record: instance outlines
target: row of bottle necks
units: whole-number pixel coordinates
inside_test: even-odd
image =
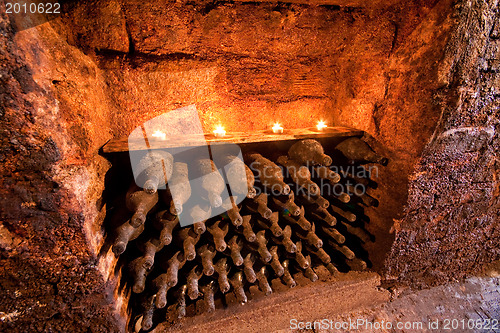
[[[281,156],[276,160],[287,172],[285,177],[279,166],[259,154],[248,154],[245,159],[255,167],[259,176],[255,185],[254,172],[242,161],[231,155],[229,162],[235,165],[232,173],[230,168],[225,177],[246,178],[245,187],[240,190],[248,196],[239,206],[231,196],[228,200],[217,200],[218,177],[209,177],[206,183],[207,206],[193,208],[189,213],[193,218],[201,220],[190,227],[180,228],[177,215],[183,212],[183,197],[187,202],[191,192],[186,183],[189,168],[181,163],[172,163],[172,173],[169,180],[169,188],[177,186],[178,193],[185,193],[175,203],[171,191],[162,191],[144,186],[144,190],[136,185],[132,185],[126,196],[126,206],[133,216],[116,228],[113,250],[117,255],[123,253],[129,242],[139,238],[136,242],[140,255],[128,265],[134,292],[144,294],[146,302],[142,325],[145,330],[152,325],[152,308],[164,308],[167,304],[167,294],[174,299],[178,315],[185,313],[186,293],[192,301],[202,295],[209,309],[213,308],[213,296],[218,289],[223,295],[232,288],[239,302],[246,302],[246,297],[243,289],[246,284],[256,284],[265,294],[272,292],[267,278],[279,278],[290,287],[296,285],[291,272],[300,272],[313,281],[317,279],[313,265],[324,265],[332,273],[338,273],[339,260],[352,269],[365,269],[367,264],[347,245],[368,242],[372,238],[362,227],[362,223],[356,224],[357,214],[345,208],[345,204],[352,202],[366,206],[377,206],[377,200],[365,193],[352,195],[350,187],[360,184],[374,187],[374,182],[369,179],[346,173],[341,176],[327,168],[332,162],[316,140],[303,140],[292,146],[287,156]],[[335,184],[346,179],[353,180],[353,185],[346,185],[347,191],[323,196],[317,180]],[[211,175],[217,169],[212,161],[201,161],[196,168]],[[204,216],[210,216],[210,207],[224,206],[226,214],[207,221]],[[258,194],[253,190],[256,185],[273,190],[274,196],[263,193]],[[302,190],[296,197],[286,180],[291,180],[294,188]],[[147,215],[161,204],[167,208],[153,215]],[[154,178],[150,169],[149,176],[145,183]],[[170,245],[170,251],[162,250]]]

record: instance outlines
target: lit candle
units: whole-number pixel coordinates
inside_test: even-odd
[[[218,125],[214,131],[213,132],[216,137],[224,137],[226,133],[226,131],[225,131],[223,126],[222,125]]]
[[[156,130],[152,135],[152,137],[162,140],[166,140],[166,134],[163,132],[159,130]]]
[[[278,134],[282,134],[284,129],[283,128],[279,123],[275,123],[272,128],[273,132],[273,133]]]
[[[324,121],[319,121],[317,125],[316,126],[316,127],[318,131],[322,131],[323,129],[328,127]]]

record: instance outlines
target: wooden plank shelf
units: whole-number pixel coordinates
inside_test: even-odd
[[[226,143],[241,144],[259,143],[297,140],[310,138],[313,139],[317,138],[348,137],[361,137],[364,133],[363,131],[345,127],[328,127],[320,131],[315,128],[291,129],[285,129],[282,134],[276,134],[269,130],[254,131],[249,133],[243,132],[229,132],[223,137],[216,137],[211,133],[204,134],[204,141],[202,136],[189,136],[169,137],[165,140],[156,138],[138,139],[130,140],[126,138],[111,140],[103,146],[103,153],[112,153],[132,151],[137,151],[149,149],[162,149],[203,146],[204,144],[213,145]]]

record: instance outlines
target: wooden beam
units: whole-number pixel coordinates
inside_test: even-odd
[[[210,133],[204,135],[207,145],[214,144],[226,143],[243,144],[295,140],[311,138],[348,137],[357,136],[362,136],[364,131],[343,127],[329,127],[317,132],[316,128],[294,129],[285,129],[283,134],[275,134],[270,130],[255,131],[250,133],[242,132],[231,132],[222,138],[216,137]],[[200,146],[200,141],[199,137],[180,136],[178,137],[169,137],[165,140],[152,138],[148,138],[148,143],[149,149],[162,149]],[[130,140],[126,138],[111,140],[103,146],[103,153],[111,153],[133,151],[145,150],[145,141],[138,139]]]

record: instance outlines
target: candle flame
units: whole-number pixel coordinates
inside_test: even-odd
[[[321,130],[328,127],[325,122],[325,121],[322,120],[318,122],[316,126],[318,130]]]
[[[159,130],[156,130],[152,135],[152,137],[157,138],[163,140],[167,139],[166,138],[166,133],[163,132]]]
[[[226,133],[226,132],[223,126],[222,125],[218,125],[214,131],[213,132],[215,136],[221,137],[225,135]]]
[[[283,128],[280,123],[275,123],[272,128],[274,134],[275,133],[283,133]]]

